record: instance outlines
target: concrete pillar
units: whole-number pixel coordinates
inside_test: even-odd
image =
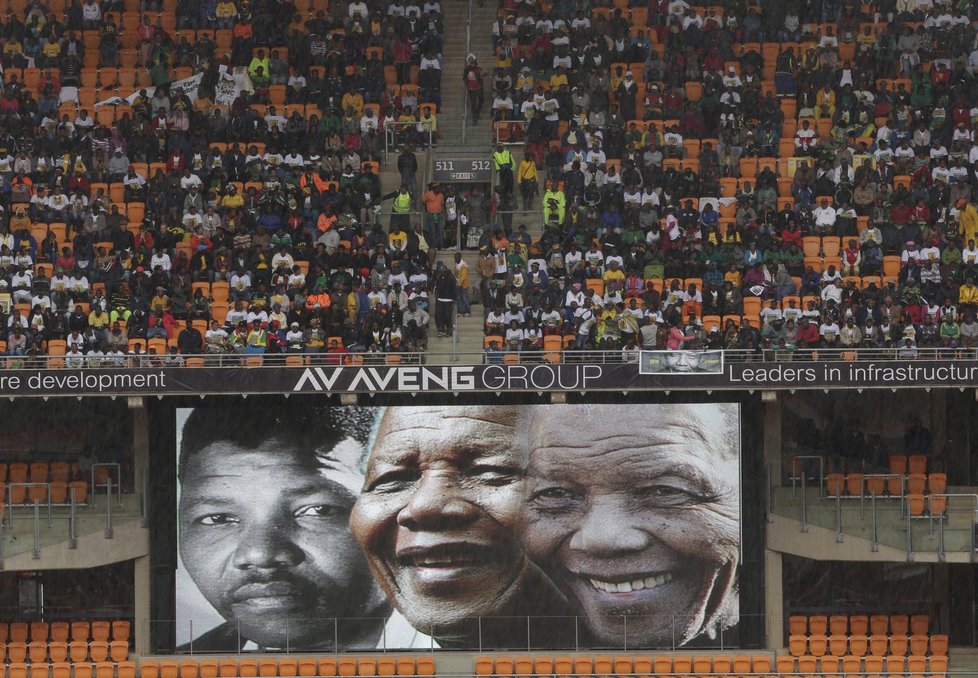
[[[771,650],[779,650],[785,647],[783,610],[782,553],[765,548],[764,587],[765,593],[764,606],[765,614],[766,640],[765,647]],[[763,456],[765,468],[770,470],[765,475],[768,482],[776,486],[780,484],[782,453],[782,417],[781,406],[786,394],[774,392],[773,397],[764,397],[764,419]],[[765,491],[770,498],[771,487],[765,487]],[[771,509],[766,505],[765,512]]]
[[[144,556],[134,559],[134,618],[133,622],[134,642],[134,653],[142,658],[151,654],[150,641],[150,628],[151,606],[150,602],[151,578],[150,556]]]
[[[129,397],[128,404],[132,419],[133,447],[134,491],[142,496],[143,516],[145,521],[149,520],[149,501],[148,490],[150,486],[149,469],[150,464],[149,445],[149,428],[148,415],[144,397]],[[135,654],[145,656],[150,654],[150,621],[151,613],[150,596],[152,571],[149,556],[144,556],[134,560],[134,616],[133,625]],[[148,521],[144,523],[144,527],[148,528]]]
[[[784,634],[782,553],[765,548],[764,586],[765,596],[765,615],[767,632],[765,646],[768,650],[777,651],[782,651],[785,646]]]
[[[777,471],[779,470],[782,453],[781,426],[782,422],[781,401],[785,397],[785,393],[771,392],[770,396],[765,395],[763,399],[764,407],[764,464],[774,463],[775,480],[778,476]]]

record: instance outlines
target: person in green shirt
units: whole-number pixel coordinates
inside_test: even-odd
[[[961,334],[960,327],[953,316],[946,316],[940,326],[940,334],[942,345],[946,347],[956,348],[960,342]]]

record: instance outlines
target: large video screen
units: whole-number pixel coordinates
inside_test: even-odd
[[[280,650],[301,651],[428,648],[695,647],[735,628],[739,618],[738,570],[741,557],[740,412],[737,404],[468,406],[462,407],[372,407],[302,404],[271,408],[238,399],[232,404],[177,410],[178,539],[179,557],[176,580],[177,650],[211,652]]]

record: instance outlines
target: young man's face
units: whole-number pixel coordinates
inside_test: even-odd
[[[290,443],[273,437],[252,450],[227,441],[215,441],[190,458],[182,472],[180,507],[180,548],[184,565],[205,597],[227,621],[238,625],[242,637],[265,647],[319,648],[333,645],[333,617],[387,616],[387,606],[349,530],[348,521],[362,478],[356,469],[361,445],[348,438],[329,450],[319,450],[327,459],[320,462],[312,451],[298,450]]]

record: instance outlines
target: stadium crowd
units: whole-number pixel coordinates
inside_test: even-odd
[[[439,0],[309,2],[298,6],[286,0],[181,0],[175,3],[148,0],[20,1],[0,21],[3,85],[0,101],[0,329],[4,352],[12,356],[66,353],[68,363],[100,364],[104,355],[131,352],[322,352],[333,351],[409,352],[424,350],[427,339],[429,285],[439,280],[432,251],[414,229],[381,226],[378,216],[383,195],[378,174],[388,128],[407,147],[435,127],[441,84],[442,14]]]
[[[784,2],[733,0],[695,7],[684,0],[571,2],[501,0],[498,19],[491,28],[496,51],[491,81],[497,177],[493,225],[482,239],[479,266],[487,349],[512,351],[559,348],[697,348],[764,349],[892,347],[909,357],[920,347],[978,347],[978,210],[976,206],[978,47],[973,3],[936,0],[792,0]],[[544,232],[536,239],[512,219],[519,207],[539,212]]]

